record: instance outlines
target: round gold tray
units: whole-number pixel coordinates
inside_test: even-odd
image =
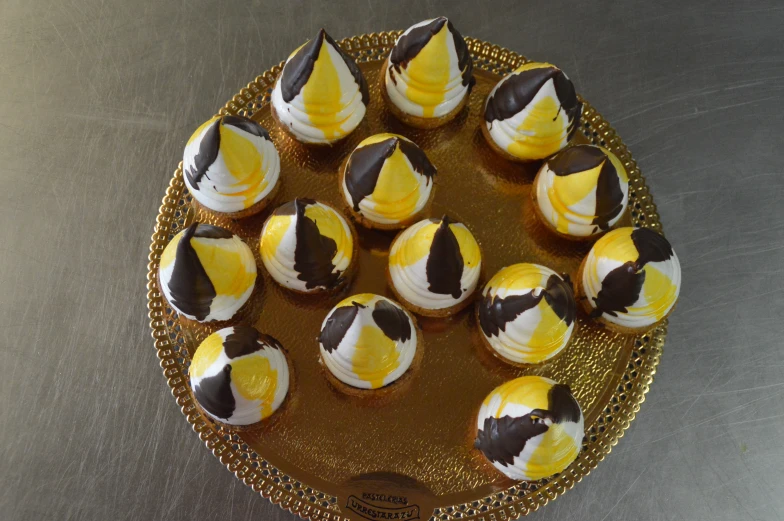
[[[163,200],[152,238],[147,287],[152,332],[165,377],[184,415],[205,444],[240,480],[278,505],[308,520],[354,520],[365,519],[502,520],[528,514],[572,488],[610,452],[639,410],[658,364],[666,333],[666,324],[639,336],[612,334],[578,313],[576,340],[556,361],[531,369],[512,368],[489,355],[479,340],[474,314],[469,309],[448,320],[420,319],[424,335],[424,360],[405,386],[379,400],[351,397],[334,390],[321,372],[316,338],[326,313],[345,296],[363,291],[391,296],[383,275],[392,234],[360,230],[359,272],[345,292],[329,297],[305,298],[283,290],[260,268],[259,286],[252,299],[251,315],[257,328],[276,337],[288,348],[294,368],[292,393],[271,424],[257,431],[237,432],[218,426],[200,413],[192,400],[186,372],[194,349],[215,327],[183,327],[154,284],[162,250],[174,235],[195,219],[225,226],[242,236],[258,255],[258,235],[267,213],[237,222],[194,211],[178,167]],[[327,149],[309,149],[286,136],[270,118],[269,95],[283,63],[261,74],[221,109],[220,114],[241,114],[254,118],[268,129],[281,154],[282,185],[277,204],[301,195],[340,205],[337,170],[342,160],[366,136],[385,131],[403,134],[421,146],[438,169],[433,215],[447,214],[471,227],[484,250],[484,280],[502,267],[517,262],[534,262],[573,275],[590,246],[551,237],[535,219],[529,194],[537,165],[515,165],[496,156],[483,139],[480,128],[485,97],[500,78],[528,60],[517,53],[471,38],[466,39],[475,63],[476,84],[468,107],[456,120],[436,130],[417,130],[402,125],[389,114],[379,93],[378,71],[400,31],[351,37],[339,43],[358,62],[371,87],[371,103],[365,120],[345,142]],[[523,374],[542,374],[570,386],[586,414],[586,436],[579,458],[562,474],[536,482],[512,482],[500,474],[472,447],[476,412],[484,396],[498,384]],[[586,102],[576,142],[590,142],[608,147],[624,162],[630,176],[630,209],[622,223],[661,229],[655,206],[629,150],[604,119]]]

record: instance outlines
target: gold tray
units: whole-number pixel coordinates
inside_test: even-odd
[[[244,483],[285,509],[311,520],[410,519],[453,520],[504,520],[528,514],[572,488],[608,454],[634,418],[651,384],[666,336],[666,324],[639,336],[612,334],[578,313],[576,340],[557,360],[531,370],[511,367],[490,356],[480,342],[472,309],[447,320],[419,320],[424,333],[424,359],[408,385],[380,401],[349,397],[333,389],[321,371],[317,340],[320,324],[331,307],[347,295],[368,291],[391,296],[383,275],[392,234],[360,230],[359,272],[348,288],[338,296],[310,298],[295,296],[276,285],[262,268],[250,311],[257,328],[276,337],[288,348],[293,365],[293,387],[285,406],[269,426],[250,432],[233,432],[203,417],[192,400],[187,377],[188,364],[195,348],[215,327],[183,327],[156,287],[155,278],[163,248],[175,234],[196,219],[227,227],[242,236],[258,256],[258,234],[266,214],[235,222],[196,212],[183,182],[180,164],[163,199],[152,239],[147,287],[152,332],[165,377],[184,415],[207,447]],[[439,169],[433,215],[445,213],[469,225],[483,248],[485,280],[501,267],[517,262],[536,262],[573,275],[590,246],[552,238],[535,219],[529,194],[537,165],[515,165],[496,156],[483,139],[479,128],[485,96],[500,78],[528,60],[517,53],[471,38],[466,39],[474,60],[477,83],[467,109],[456,120],[437,130],[417,130],[402,125],[389,114],[379,94],[378,71],[400,31],[345,38],[340,44],[358,62],[371,88],[371,103],[365,120],[346,141],[332,148],[311,150],[283,134],[273,121],[268,107],[271,89],[283,63],[261,74],[221,109],[220,114],[247,114],[268,129],[281,154],[282,185],[277,204],[301,195],[340,205],[337,167],[361,139],[384,130],[402,134],[419,144]],[[579,458],[562,474],[536,482],[513,482],[496,471],[472,446],[477,408],[487,393],[502,382],[524,374],[540,374],[571,386],[586,415],[586,436]],[[628,170],[630,203],[623,223],[661,229],[655,206],[630,152],[606,121],[586,102],[577,141],[604,145],[617,154]]]

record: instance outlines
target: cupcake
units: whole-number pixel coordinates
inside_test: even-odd
[[[489,94],[485,108],[485,125],[481,126],[484,136],[493,149],[505,158],[515,161],[527,161],[545,158],[564,148],[572,137],[579,125],[582,105],[577,98],[573,84],[561,70],[551,64],[532,62],[523,65],[502,79]]]
[[[231,426],[250,426],[268,418],[279,409],[289,390],[290,373],[286,356],[280,343],[271,336],[260,333],[254,328],[246,326],[236,326],[222,329],[208,336],[198,347],[193,357],[189,370],[190,383],[194,398],[201,409],[212,419]]]
[[[232,319],[248,300],[254,288],[257,271],[252,251],[239,237],[222,228],[207,224],[194,223],[174,237],[165,248],[161,256],[158,278],[159,286],[168,303],[184,318],[200,322],[224,321]]]
[[[453,222],[446,215],[441,219],[428,219],[420,221],[400,233],[391,244],[388,274],[390,286],[399,300],[412,311],[425,316],[446,317],[459,311],[468,305],[479,281],[481,266],[481,254],[479,246],[472,234],[463,224]]]
[[[322,28],[316,37],[294,51],[287,61],[274,87],[271,98],[272,114],[281,127],[299,141],[307,144],[326,145],[332,144],[347,136],[360,124],[365,114],[369,99],[368,85],[357,65]]]
[[[681,273],[679,261],[669,242],[662,236],[651,229],[625,227],[611,231],[596,242],[581,265],[577,280],[583,306],[588,313],[611,329],[622,333],[635,333],[647,331],[662,322],[672,311],[677,300],[681,284]]]
[[[183,165],[184,181],[194,200],[208,210],[235,218],[245,217],[259,212],[265,208],[278,189],[280,172],[280,157],[266,130],[254,121],[240,116],[226,115],[211,119],[199,127],[190,138],[184,150]]]
[[[319,339],[321,359],[329,373],[330,379],[339,389],[349,391],[353,389],[378,389],[398,381],[411,367],[417,357],[418,333],[412,318],[400,305],[384,297],[368,293],[351,296],[342,301],[330,311],[323,323]]]
[[[381,72],[381,92],[390,110],[398,119],[411,126],[428,129],[440,126],[455,118],[468,101],[470,92],[474,84],[472,59],[462,36],[444,16],[421,22],[407,29],[398,39]]]
[[[352,227],[340,213],[330,206],[311,199],[297,199],[281,206],[272,213],[263,226],[260,241],[260,251],[262,262],[273,279],[282,286],[299,293],[312,293],[337,289],[346,282],[356,262],[356,243]]]
[[[485,287],[477,307],[478,320],[485,345],[503,360],[517,364],[538,364],[553,358],[568,345],[575,326],[576,305],[570,284],[553,271],[541,265],[522,263],[503,268],[491,278]]]
[[[568,387],[547,378],[538,376],[523,376],[499,386],[487,396],[481,406],[477,421],[478,430],[475,445],[493,465],[498,470],[511,479],[535,481],[560,473],[578,457],[584,435],[584,418],[579,405]]]
[[[402,228],[421,218],[428,208],[433,196],[433,179],[436,169],[421,149],[405,137],[393,134],[384,133],[369,137],[361,142],[348,158],[341,173],[340,187],[350,213],[358,222],[370,228],[386,230]]]
[[[607,231],[620,220],[628,204],[628,175],[622,163],[613,153],[602,147],[590,145],[577,145],[563,150],[544,162],[535,179],[532,194],[537,215],[548,229],[560,236],[571,239],[591,239]]]

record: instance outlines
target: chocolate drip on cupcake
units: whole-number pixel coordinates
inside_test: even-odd
[[[411,337],[412,332],[409,318],[403,310],[396,306],[385,300],[378,300],[372,313],[372,317],[374,321],[387,337],[396,342],[407,342]]]
[[[319,341],[327,352],[331,353],[336,350],[356,318],[360,308],[366,307],[353,301],[352,305],[336,308],[329,317],[319,336]]]
[[[462,295],[461,282],[464,264],[458,241],[449,226],[450,222],[449,216],[444,216],[438,229],[434,235],[426,266],[427,277],[429,284],[429,290],[434,293],[450,295],[456,299]]]
[[[570,120],[569,138],[571,138],[579,121],[581,106],[577,99],[573,85],[562,71],[552,66],[529,69],[510,75],[496,90],[488,99],[485,111],[485,120],[490,123],[510,119],[527,107],[547,81],[553,80],[557,97],[562,108]],[[557,113],[553,115],[557,117]]]
[[[212,302],[216,296],[215,288],[191,243],[191,239],[196,237],[213,238],[232,238],[232,233],[214,226],[195,223],[188,227],[177,245],[177,250],[169,287],[172,304],[184,313],[194,317],[198,320],[204,320],[209,314]]]
[[[431,178],[436,174],[436,169],[421,149],[412,142],[396,137],[391,137],[382,141],[359,147],[352,153],[346,168],[345,183],[353,202],[354,211],[359,211],[359,203],[374,192],[380,175],[386,161],[398,149],[406,156],[414,171],[426,177],[426,182],[429,183]]]
[[[631,238],[638,253],[638,259],[634,261],[628,261],[609,272],[602,282],[601,289],[594,299],[596,307],[592,314],[594,318],[600,316],[603,312],[614,317],[620,312],[625,314],[630,306],[638,300],[646,278],[645,265],[652,262],[664,262],[672,257],[673,251],[668,241],[656,232],[646,228],[637,228],[631,232]]]
[[[337,246],[334,240],[321,234],[317,224],[305,215],[305,209],[307,205],[316,203],[315,201],[304,199],[296,199],[293,203],[296,215],[296,243],[294,268],[299,274],[299,279],[305,281],[308,289],[319,287],[334,288],[340,281],[340,273],[333,273],[335,267],[332,261],[337,252]]]

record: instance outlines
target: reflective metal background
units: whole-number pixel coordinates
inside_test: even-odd
[[[146,249],[158,203],[189,134],[255,75],[277,63],[323,24],[334,37],[404,27],[427,17],[446,13],[462,32],[562,66],[582,93],[614,126],[632,150],[651,188],[667,233],[685,268],[683,297],[670,323],[667,345],[651,394],[621,444],[578,488],[528,519],[776,519],[784,514],[784,451],[784,366],[781,361],[784,308],[784,167],[781,126],[784,116],[784,49],[780,34],[784,11],[778,2],[592,2],[462,2],[260,3],[46,1],[5,0],[0,6],[0,411],[0,504],[3,520],[61,519],[196,520],[293,519],[241,484],[205,449],[183,420],[161,377],[146,324],[144,284]]]

